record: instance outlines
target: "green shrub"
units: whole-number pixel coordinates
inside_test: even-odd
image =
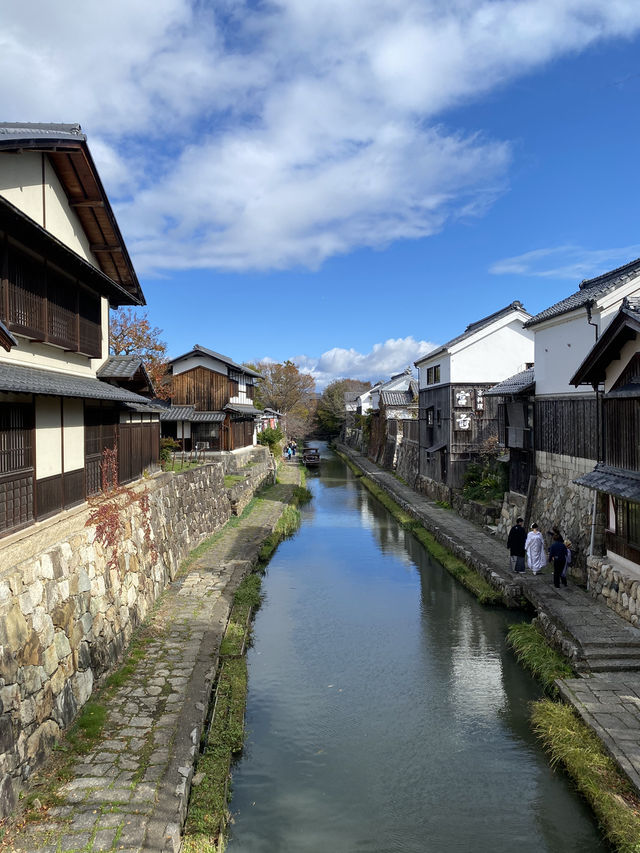
[[[180,444],[175,439],[168,437],[160,439],[160,461],[163,468],[169,463],[171,462],[173,452],[180,449]]]
[[[272,428],[269,427],[259,432],[257,438],[258,443],[262,445],[268,446],[271,452],[275,456],[279,456],[278,446],[284,439],[284,435],[280,427]]]

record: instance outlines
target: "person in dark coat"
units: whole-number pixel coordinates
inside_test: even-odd
[[[524,522],[523,518],[519,517],[509,533],[507,543],[510,553],[511,569],[518,573],[525,573],[525,554],[526,532],[524,528]]]
[[[549,562],[553,562],[553,577],[554,587],[559,588],[562,581],[566,587],[567,581],[562,576],[566,563],[567,553],[567,549],[559,532],[554,535],[552,544],[549,550]]]

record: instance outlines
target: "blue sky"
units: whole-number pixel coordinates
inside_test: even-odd
[[[474,321],[519,298],[532,314],[576,290],[578,282],[640,256],[637,210],[640,3],[630,0],[318,0],[188,2],[184,0],[84,0],[83,5],[28,1],[0,11],[3,120],[81,122],[144,288],[151,322],[162,329],[172,357],[200,343],[240,360],[294,360],[323,384],[336,377],[381,378],[399,370]]]

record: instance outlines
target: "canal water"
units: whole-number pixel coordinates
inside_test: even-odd
[[[561,772],[551,769],[528,724],[528,705],[541,691],[516,662],[505,643],[506,626],[522,617],[515,613],[481,607],[392,517],[361,485],[339,458],[323,447],[321,472],[307,480],[314,500],[303,509],[303,524],[295,537],[281,544],[270,564],[264,583],[265,601],[256,618],[253,645],[249,653],[249,687],[246,749],[233,774],[229,853],[519,853],[606,851],[589,811]]]

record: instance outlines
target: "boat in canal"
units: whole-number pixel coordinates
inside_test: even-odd
[[[302,460],[306,467],[318,467],[320,464],[320,456],[318,448],[309,447],[305,447],[302,452]]]

